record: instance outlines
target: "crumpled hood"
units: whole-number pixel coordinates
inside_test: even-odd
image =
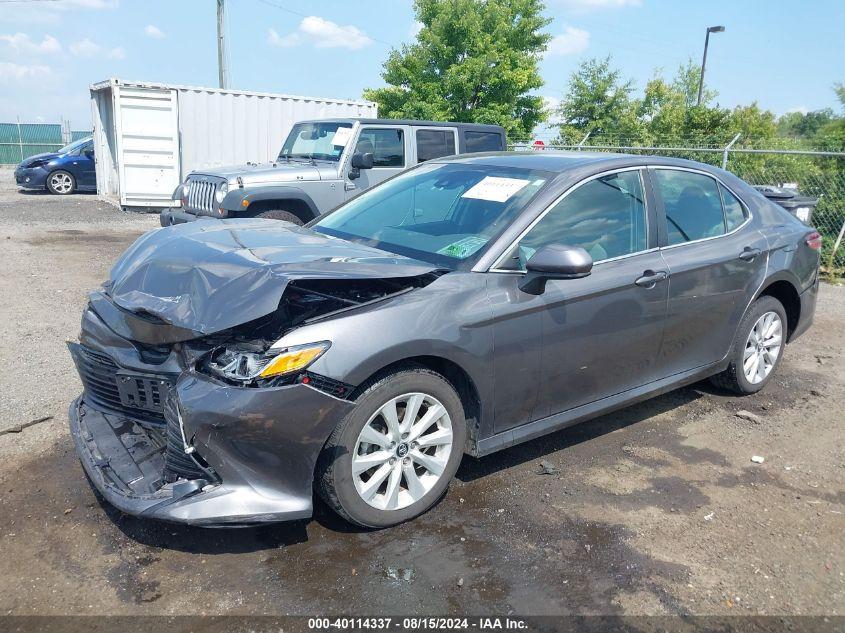
[[[267,182],[273,182],[305,180],[320,180],[320,172],[314,165],[301,161],[292,162],[281,161],[275,162],[256,164],[233,165],[196,170],[196,174],[223,178],[232,181],[239,176],[245,184],[259,184]]]
[[[150,315],[170,325],[189,330],[201,335],[210,334],[263,317],[276,310],[288,282],[299,279],[353,279],[413,277],[436,270],[433,265],[358,244],[320,234],[308,229],[273,220],[257,219],[233,219],[229,220],[203,220],[150,231],[139,238],[114,264],[104,290],[116,305],[131,312]]]

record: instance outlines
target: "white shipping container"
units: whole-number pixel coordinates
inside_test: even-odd
[[[171,194],[190,172],[197,169],[250,162],[266,162],[276,157],[293,124],[301,120],[325,118],[377,117],[377,105],[370,102],[147,83],[111,79],[90,86],[98,194],[120,206],[158,208],[172,206]]]

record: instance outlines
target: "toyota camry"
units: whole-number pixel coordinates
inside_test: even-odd
[[[730,173],[701,163],[666,158],[607,154],[534,152],[479,154],[429,161],[392,178],[304,227],[262,219],[206,220],[151,231],[137,240],[117,261],[102,288],[90,294],[78,342],[69,345],[85,390],[69,409],[71,430],[84,470],[108,502],[129,514],[208,527],[309,518],[316,494],[341,516],[358,526],[385,527],[411,519],[432,507],[444,495],[464,456],[480,457],[705,378],[739,395],[755,393],[770,383],[788,345],[811,326],[819,281],[820,235]]]

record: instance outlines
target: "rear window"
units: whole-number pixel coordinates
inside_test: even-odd
[[[417,151],[418,163],[437,158],[456,154],[455,145],[455,135],[453,130],[431,130],[421,129],[416,131]]]
[[[467,153],[495,151],[503,151],[502,134],[494,132],[466,131],[464,135],[466,148]]]

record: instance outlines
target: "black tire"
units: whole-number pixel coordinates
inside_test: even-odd
[[[56,170],[49,174],[46,181],[46,186],[49,192],[54,195],[68,195],[76,191],[76,182],[74,176],[68,172],[63,170]],[[54,179],[60,179],[64,182],[69,184],[69,188],[66,186],[60,186],[58,182],[54,183]]]
[[[422,367],[409,366],[379,378],[370,384],[357,399],[355,408],[335,429],[326,443],[318,461],[316,484],[319,494],[332,509],[349,522],[362,527],[383,528],[399,524],[414,518],[430,509],[445,493],[461,461],[466,441],[466,423],[460,398],[449,382],[440,375]],[[452,430],[452,446],[445,469],[431,489],[418,500],[403,508],[392,510],[380,510],[366,503],[356,491],[352,473],[352,456],[359,433],[375,412],[390,399],[412,392],[429,394],[438,400],[448,412]]]
[[[742,395],[747,395],[755,393],[765,387],[774,375],[780,363],[784,353],[786,341],[787,318],[783,305],[776,299],[770,296],[762,296],[753,302],[741,321],[731,350],[729,354],[730,362],[726,370],[711,377],[711,382],[718,387]],[[777,314],[781,321],[782,326],[781,345],[779,353],[769,374],[759,383],[751,383],[746,377],[741,368],[746,344],[752,329],[760,317],[769,311]]]
[[[290,222],[298,226],[304,225],[304,222],[297,216],[291,212],[277,209],[263,211],[254,217]]]

